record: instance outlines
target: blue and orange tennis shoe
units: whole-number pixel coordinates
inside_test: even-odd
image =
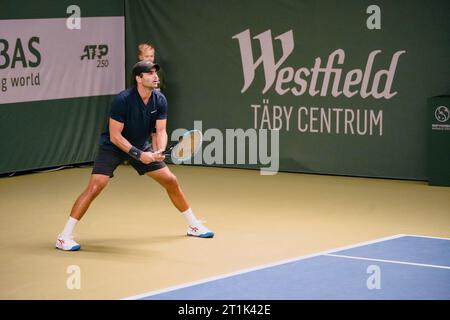
[[[60,234],[57,239],[56,244],[56,248],[61,250],[68,251],[76,251],[80,249],[81,247],[78,243],[73,240],[73,236],[67,237],[69,236],[64,236]]]
[[[190,226],[188,228],[187,235],[189,236],[193,236],[203,238],[210,238],[214,237],[214,232],[213,232],[201,224],[196,225]]]

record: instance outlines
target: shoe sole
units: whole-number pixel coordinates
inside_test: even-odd
[[[194,235],[187,233],[187,236],[197,237],[204,238],[212,238],[214,237],[214,233],[207,233],[199,235]]]
[[[61,248],[57,246],[55,246],[56,249],[64,251],[76,251],[80,250],[81,246],[79,245],[78,245],[71,247],[72,248],[66,250],[66,249]]]

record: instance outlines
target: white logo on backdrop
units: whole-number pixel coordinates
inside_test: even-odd
[[[248,29],[231,37],[238,40],[241,55],[244,83],[241,93],[245,92],[251,85],[254,79],[256,71],[261,64],[264,71],[265,85],[261,93],[265,94],[275,85],[275,92],[280,95],[290,93],[297,97],[306,93],[312,96],[320,95],[337,97],[343,95],[349,98],[359,93],[362,98],[372,97],[376,99],[390,99],[398,93],[391,91],[397,66],[400,56],[406,52],[405,50],[395,52],[392,56],[390,64],[387,69],[373,70],[373,66],[380,63],[374,63],[377,56],[382,53],[382,50],[374,50],[369,53],[365,68],[348,70],[344,70],[343,66],[346,59],[346,53],[344,49],[338,49],[329,54],[326,65],[322,65],[322,61],[320,57],[315,58],[314,67],[300,67],[282,66],[293,52],[295,43],[292,29],[274,38],[280,41],[282,54],[280,58],[276,61],[274,50],[271,29],[252,37],[260,42],[261,56],[255,60],[253,56],[252,38]]]
[[[445,122],[449,120],[450,118],[450,113],[449,109],[445,106],[440,106],[436,108],[435,113],[435,118],[440,122]]]

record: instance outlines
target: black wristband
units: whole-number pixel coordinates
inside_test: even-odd
[[[139,161],[140,161],[140,158],[142,151],[137,148],[133,146],[132,146],[128,153],[131,157]]]

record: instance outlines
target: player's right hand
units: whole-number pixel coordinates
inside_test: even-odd
[[[165,157],[163,154],[159,153],[147,152],[143,152],[141,155],[140,159],[142,163],[147,164],[157,161],[162,161],[166,158]]]

